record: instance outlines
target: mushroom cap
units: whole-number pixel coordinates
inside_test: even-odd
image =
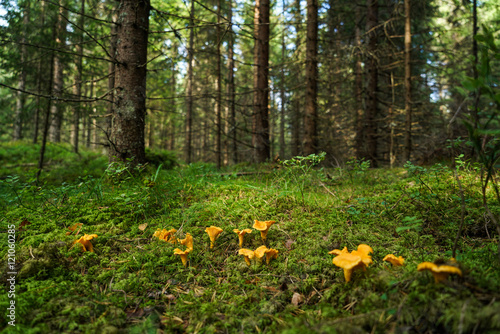
[[[181,244],[186,246],[188,250],[189,249],[192,250],[193,248],[193,238],[190,233],[186,233],[186,235],[185,239],[179,239],[179,241]]]
[[[346,253],[348,253],[348,251],[347,247],[345,247],[341,250],[337,249],[335,249],[329,252],[329,254],[340,255]]]
[[[428,262],[422,262],[417,267],[417,271],[430,270],[434,277],[436,282],[440,282],[446,280],[450,274],[457,274],[462,276],[462,272],[458,267],[450,265],[442,264],[444,265],[438,265],[434,263]]]
[[[239,255],[245,255],[243,256],[250,258],[248,259],[252,259],[254,256],[254,251],[247,249],[240,249],[239,251]]]
[[[402,256],[396,257],[396,256],[392,254],[387,254],[383,259],[383,261],[387,261],[391,263],[392,265],[397,266],[401,266],[403,265],[405,260],[404,259]]]
[[[267,231],[271,225],[272,225],[276,222],[274,221],[262,221],[254,220],[254,223],[253,228],[260,231]]]
[[[205,231],[209,236],[211,240],[213,240],[217,239],[220,233],[223,232],[223,229],[219,227],[213,226],[211,226],[207,228],[206,227]]]
[[[93,238],[97,238],[98,237],[97,234],[89,234],[91,235],[83,234],[85,235],[81,238],[84,240],[89,241],[93,239]]]
[[[269,249],[264,245],[259,247],[254,251],[254,253],[256,258],[260,259],[267,253],[265,252]]]
[[[91,240],[98,237],[97,234],[90,234],[92,235],[83,234],[85,235],[79,238],[79,239],[74,241],[73,244],[74,245],[77,243],[82,245],[83,249],[81,250],[86,251],[94,252],[93,247],[93,246],[90,241]]]
[[[359,246],[358,244],[357,252],[359,252],[365,254],[367,256],[371,253],[373,253],[373,249],[368,245],[364,244],[360,244]]]
[[[180,250],[182,249],[177,248],[175,249],[173,250],[175,251],[173,251],[175,255],[186,255],[190,253],[192,249],[189,248],[184,251]]]
[[[351,270],[359,266],[364,266],[364,264],[360,256],[349,253],[343,253],[333,258],[333,259],[332,263],[339,267]]]
[[[251,229],[247,228],[242,230],[236,229],[234,229],[233,232],[239,235],[245,235],[247,233],[251,233],[252,231]]]

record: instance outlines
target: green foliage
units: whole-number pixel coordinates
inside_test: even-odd
[[[484,230],[485,222],[478,192],[477,170],[464,168],[459,170],[468,189],[465,193],[469,215],[469,221],[457,258],[465,275],[436,286],[428,273],[416,272],[416,266],[421,260],[432,261],[450,256],[450,231],[455,232],[459,215],[457,189],[449,167],[438,165],[425,169],[409,166],[411,173],[400,169],[386,170],[365,169],[362,173],[367,185],[337,176],[346,174],[346,170],[324,170],[320,173],[334,175],[318,184],[312,159],[298,159],[272,174],[220,177],[214,165],[197,163],[168,170],[158,167],[128,171],[126,165],[114,164],[97,176],[88,175],[67,183],[47,183],[36,186],[15,175],[2,180],[0,231],[8,224],[16,224],[16,257],[18,277],[16,284],[17,327],[5,332],[81,332],[86,333],[153,332],[159,329],[169,332],[308,332],[312,331],[383,332],[416,327],[439,333],[444,328],[468,331],[477,328],[484,332],[500,330],[497,295],[500,273],[492,251],[496,246],[495,239],[471,233],[476,224]],[[251,228],[254,219],[276,221],[267,234],[268,246],[279,250],[278,259],[267,263],[254,263],[249,268],[238,254],[238,240],[232,229]],[[351,283],[345,283],[342,270],[334,266],[329,251],[336,248],[355,249],[362,242],[374,247],[373,264],[364,271],[355,271]],[[194,239],[194,249],[189,255],[189,267],[183,267],[178,256],[173,255],[174,245],[152,237],[155,230],[175,228],[179,239],[190,233]],[[71,244],[84,233],[98,235],[92,242],[96,253],[84,252]],[[293,195],[300,190],[283,192],[285,175],[291,189],[293,180],[302,181],[305,205]],[[212,224],[224,230],[212,250],[204,229]],[[406,258],[405,267],[393,268],[381,260],[389,252]],[[245,236],[244,247],[254,250],[263,244],[256,230]],[[0,278],[6,275],[6,247],[0,247]],[[0,289],[0,307],[5,308],[9,301],[4,284]],[[79,235],[67,229],[76,223],[83,223]]]

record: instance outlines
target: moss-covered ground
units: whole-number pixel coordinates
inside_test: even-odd
[[[0,185],[0,280],[0,328],[9,333],[405,333],[500,333],[500,268],[497,251],[499,237],[482,204],[479,171],[471,166],[464,166],[459,170],[462,192],[452,168],[442,165],[388,169],[368,169],[360,163],[352,163],[343,168],[296,168],[292,165],[238,166],[222,173],[206,163],[167,169],[151,167],[136,171],[123,170],[120,166],[80,169],[77,176],[54,167],[48,182],[36,185],[26,170],[16,170],[18,177],[4,170]],[[268,263],[252,262],[249,267],[238,253],[238,239],[233,229],[252,228],[254,220],[275,220],[267,235],[267,246],[279,250],[278,258]],[[347,247],[350,252],[360,244],[368,244],[373,248],[372,263],[367,269],[354,271],[350,282],[345,282],[343,270],[332,264],[331,250]],[[456,257],[463,276],[451,276],[444,282],[436,284],[430,272],[417,272],[417,265],[424,261],[449,261],[463,215],[464,227],[458,239]],[[155,230],[175,228],[178,239],[189,233],[194,237],[194,247],[186,268],[172,250],[185,247],[153,238]],[[8,267],[8,243],[9,225],[15,225],[15,267]],[[92,241],[94,252],[86,252],[72,243],[84,234],[98,234]],[[253,250],[263,244],[259,231],[245,235],[244,247]],[[205,228],[213,225],[224,230],[211,250]],[[405,265],[397,268],[381,260],[389,253],[405,257]],[[15,327],[8,324],[8,307],[15,300]],[[68,154],[67,158],[86,166],[98,160],[74,157]],[[9,296],[9,277],[15,269],[15,297]],[[497,216],[500,212],[491,194],[490,208]],[[81,222],[81,228],[67,229]],[[466,211],[460,203],[463,195]]]

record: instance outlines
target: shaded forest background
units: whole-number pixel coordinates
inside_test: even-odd
[[[407,160],[425,164],[449,157],[451,143],[471,155],[475,151],[459,139],[469,136],[463,119],[475,129],[490,122],[492,113],[498,113],[498,82],[491,79],[498,70],[498,59],[491,55],[492,46],[500,28],[500,4],[496,1],[428,0],[415,1],[385,0],[336,1],[332,0],[272,0],[150,1],[55,0],[35,1],[2,1],[0,76],[0,141],[22,140],[34,142],[69,142],[76,153],[82,145],[106,153],[109,148],[118,145],[113,133],[117,108],[118,83],[128,79],[120,71],[119,48],[123,44],[122,25],[125,7],[146,4],[149,21],[144,31],[147,61],[135,67],[146,70],[145,115],[136,114],[139,133],[130,134],[131,140],[151,149],[174,151],[186,162],[206,161],[221,166],[247,162],[257,162],[325,151],[329,165],[338,166],[353,158],[369,160],[373,166],[403,165]]]

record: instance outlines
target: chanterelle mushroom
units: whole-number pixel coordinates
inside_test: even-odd
[[[77,243],[82,245],[82,249],[83,251],[87,251],[94,252],[93,247],[93,246],[90,241],[91,240],[98,237],[97,234],[92,234],[90,235],[84,234],[84,236],[73,242],[73,246],[72,247]]]
[[[247,233],[251,233],[252,231],[252,230],[247,228],[240,231],[239,229],[234,229],[233,232],[234,232],[238,235],[239,241],[239,247],[242,248],[243,243],[244,239],[244,235]]]
[[[457,274],[462,276],[461,270],[457,267],[451,265],[443,264],[437,264],[430,262],[423,262],[418,265],[417,268],[418,271],[429,270],[433,275],[436,283],[442,282],[446,280],[450,274]]]
[[[209,236],[211,244],[210,245],[210,249],[212,249],[213,248],[215,244],[215,240],[218,238],[219,234],[223,231],[221,228],[215,226],[211,226],[207,228],[206,227],[205,231]]]
[[[239,255],[243,255],[244,257],[244,259],[247,265],[250,266],[251,264],[250,260],[254,257],[254,251],[247,249],[240,249],[239,251]]]
[[[262,221],[254,220],[254,223],[253,228],[260,231],[261,233],[261,237],[265,244],[267,238],[267,234],[270,227],[271,226],[276,222],[274,221]]]
[[[186,233],[186,235],[185,239],[179,239],[179,241],[181,244],[186,246],[188,250],[193,250],[193,238],[190,233]]]
[[[189,249],[189,248],[184,251],[183,251],[178,248],[174,249],[174,255],[180,255],[183,266],[186,267],[187,265],[188,256],[189,252],[193,249]]]
[[[354,255],[350,253],[343,253],[335,257],[334,257],[332,262],[337,266],[343,268],[344,271],[344,275],[346,282],[349,282],[351,278],[352,272],[354,269],[361,268],[365,269],[366,267],[365,263],[363,262],[361,257],[357,255]]]
[[[392,254],[387,254],[383,259],[383,261],[387,261],[391,263],[394,266],[402,266],[404,263],[404,259],[402,256],[396,257],[396,256]]]

